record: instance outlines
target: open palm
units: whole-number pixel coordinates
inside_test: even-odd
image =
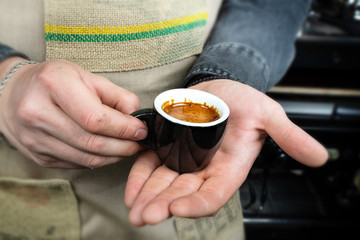
[[[324,164],[327,158],[327,152],[323,146],[288,119],[282,107],[264,94],[246,85],[230,80],[214,80],[194,85],[193,88],[209,92],[221,98],[228,104],[231,113],[222,143],[218,151],[207,167],[200,171],[180,175],[164,166],[154,152],[148,151],[141,153],[135,162],[129,176],[125,192],[125,202],[130,209],[129,221],[136,226],[141,226],[147,224],[156,224],[173,215],[180,217],[187,217],[194,218],[213,215],[223,206],[239,188],[246,178],[263,145],[265,139],[268,135],[287,153],[293,158],[306,165],[314,167]]]

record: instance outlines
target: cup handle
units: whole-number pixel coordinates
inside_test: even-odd
[[[148,128],[148,134],[146,138],[138,141],[139,143],[147,148],[154,150],[157,149],[156,137],[153,129],[153,124],[155,119],[156,113],[154,110],[155,109],[147,108],[146,109],[142,109],[131,113],[131,115],[145,122]]]

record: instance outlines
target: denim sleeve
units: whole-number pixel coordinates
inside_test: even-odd
[[[0,63],[8,57],[13,56],[18,56],[22,57],[26,59],[29,59],[26,55],[15,50],[11,48],[10,47],[0,43]]]
[[[297,34],[307,15],[312,0],[224,0],[222,7],[219,13],[218,20],[205,46],[203,51],[194,64],[184,82],[182,87],[187,87],[203,81],[214,79],[229,79],[241,82],[251,86],[263,92],[265,92],[279,81],[291,64],[295,54],[295,42]]]

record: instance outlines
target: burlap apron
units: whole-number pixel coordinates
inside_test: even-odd
[[[233,197],[225,207],[220,210],[216,216],[193,220],[189,219],[171,218],[161,224],[137,228],[129,224],[127,217],[129,211],[123,203],[125,182],[133,159],[128,159],[112,165],[92,170],[72,170],[50,169],[40,167],[9,146],[4,142],[0,142],[0,239],[128,239],[243,239],[242,215],[238,193]],[[122,47],[136,49],[137,43],[148,40],[143,31],[151,29],[154,38],[161,37],[166,43],[174,33],[187,35],[179,25],[186,25],[187,29],[193,30],[192,35],[198,36],[203,35],[202,41],[183,45],[187,50],[176,49],[179,54],[168,57],[166,48],[159,48],[162,52],[151,55],[135,64],[134,62],[139,56],[121,62],[113,47],[101,49],[82,40],[77,41],[78,45],[74,49],[79,52],[83,49],[98,49],[96,54],[105,52],[104,59],[111,59],[109,66],[97,63],[102,61],[92,61],[93,56],[81,56],[81,54],[66,54],[66,48],[71,47],[66,39],[59,45],[57,41],[61,41],[61,34],[67,34],[71,37],[80,37],[66,28],[66,21],[53,24],[54,19],[47,15],[55,0],[46,0],[46,6],[42,0],[14,0],[10,1],[0,1],[0,41],[28,55],[32,60],[41,61],[48,59],[61,57],[75,62],[89,70],[106,77],[115,83],[137,94],[140,98],[142,107],[151,107],[154,96],[167,89],[179,87],[201,48],[214,23],[221,0],[204,0],[192,5],[201,8],[201,2],[207,2],[207,6],[199,12],[185,12],[184,15],[162,21],[145,16],[145,20],[141,18],[134,24],[146,30],[139,32],[135,29],[117,28],[111,29],[110,40],[106,41],[110,46],[116,42],[113,38],[125,38]],[[79,32],[86,35],[86,31],[100,31],[99,35],[108,39],[107,29],[99,29],[89,23]],[[89,3],[101,5],[105,11],[114,9],[114,0],[93,0]],[[148,2],[165,3],[157,10],[165,16],[174,1],[154,0]],[[166,24],[172,27],[170,34],[161,30]],[[150,24],[149,22],[162,23],[163,25]],[[68,1],[80,4],[84,1]],[[73,11],[77,7],[71,6],[69,11]],[[161,41],[153,42],[149,44],[161,44]],[[115,7],[122,8],[120,1]],[[128,17],[133,16],[133,12],[129,12]],[[203,28],[201,32],[197,32],[197,28]],[[86,57],[89,61],[80,61]],[[205,26],[203,19],[208,20]],[[136,2],[128,0],[123,2]]]

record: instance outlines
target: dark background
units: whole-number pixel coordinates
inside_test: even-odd
[[[313,1],[310,13],[296,41],[297,52],[293,64],[278,86],[269,91],[268,95],[281,103],[290,119],[325,145],[330,155],[329,161],[321,168],[310,168],[301,165],[287,155],[269,138],[266,142],[245,183],[240,189],[240,193],[244,215],[245,231],[247,239],[360,239],[360,168],[360,5],[360,1],[331,0],[323,1]]]

